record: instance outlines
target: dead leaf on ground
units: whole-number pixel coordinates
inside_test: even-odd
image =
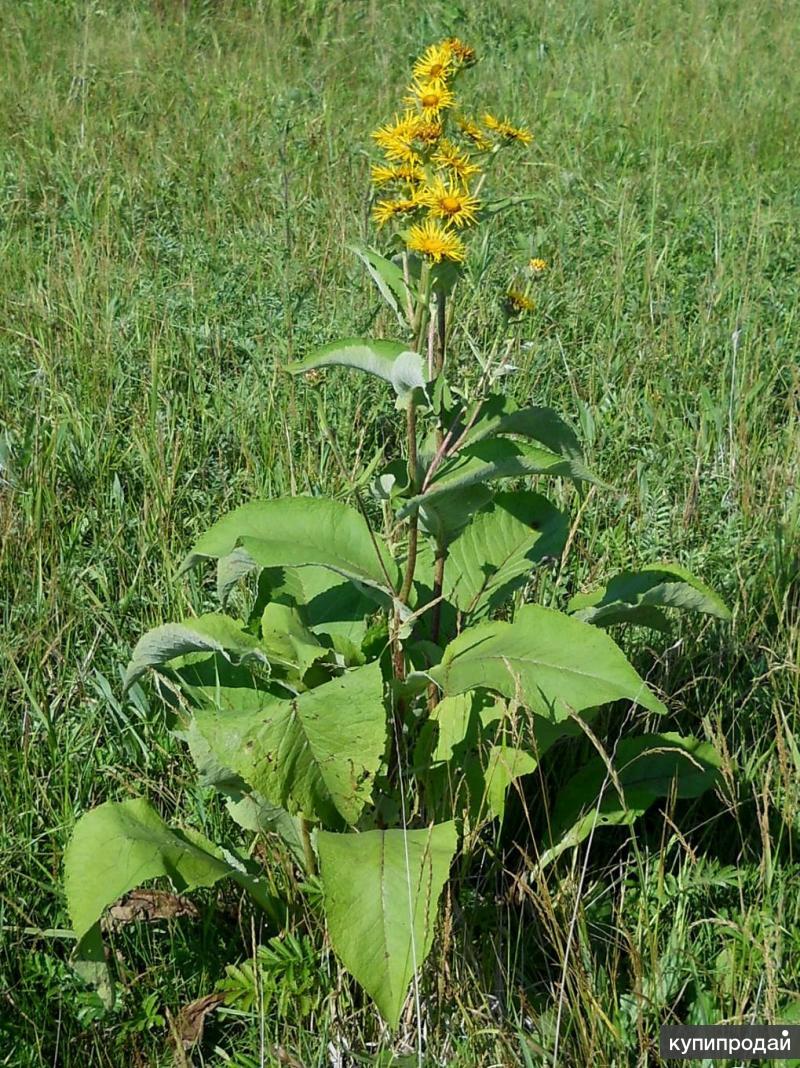
[[[303,1064],[282,1046],[273,1047],[272,1053],[280,1065],[284,1065],[288,1068],[304,1068]]]
[[[206,1016],[213,1011],[224,1001],[225,995],[219,991],[195,1000],[182,1008],[175,1018],[172,1029],[176,1044],[179,1040],[184,1050],[189,1049],[201,1041]]]
[[[187,898],[164,890],[134,890],[109,908],[105,921],[106,927],[119,927],[129,923],[143,921],[150,922],[173,919],[186,916],[196,919],[200,916],[197,906]]]

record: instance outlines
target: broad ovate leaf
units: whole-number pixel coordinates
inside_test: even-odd
[[[426,384],[425,367],[421,356],[411,351],[402,343],[390,341],[349,338],[327,344],[304,359],[288,365],[287,369],[294,374],[327,366],[343,366],[360,370],[381,378],[392,386],[399,400],[405,400],[415,388],[425,389]]]
[[[510,699],[518,700],[540,716],[555,722],[606,703],[623,699],[633,701],[654,712],[661,713],[666,710],[608,635],[579,620],[545,607],[529,604],[518,611],[513,623],[498,621],[486,622],[463,632],[445,650],[441,663],[430,669],[427,674],[441,689],[445,697],[481,687],[492,689]]]
[[[179,892],[214,884],[223,877],[229,877],[245,888],[276,922],[282,922],[282,908],[267,891],[265,881],[253,875],[245,863],[216,846],[197,831],[171,829],[145,799],[137,798],[119,802],[107,802],[88,812],[77,822],[64,856],[64,878],[68,909],[78,941],[82,940],[99,920],[105,908],[123,895],[154,878],[168,877]]]
[[[398,582],[398,568],[380,535],[371,531],[361,514],[343,503],[323,498],[294,497],[248,503],[225,516],[199,539],[182,566],[184,570],[205,559],[220,559],[228,556],[238,548],[242,549],[258,567],[283,568],[318,566],[327,568],[348,579],[391,595]]]
[[[269,802],[254,790],[233,770],[221,764],[192,719],[182,730],[175,732],[187,745],[197,770],[199,785],[212,787],[225,797],[227,809],[232,819],[240,826],[249,831],[260,834],[271,833],[278,834],[301,867],[305,864],[305,853],[301,837],[299,817],[292,816],[284,809]]]
[[[381,669],[377,660],[288,700],[261,693],[253,697],[253,691],[243,693],[239,709],[230,691],[225,694],[227,708],[203,708],[196,716],[196,726],[221,764],[231,769],[268,801],[292,813],[325,822],[354,824],[371,794],[372,783],[384,752],[386,727]]]
[[[488,508],[474,516],[470,524],[450,546],[445,572],[445,598],[460,610],[476,618],[505,600],[519,586],[537,563],[548,557],[560,557],[567,536],[568,524],[565,516],[541,495],[528,491],[497,494]]]
[[[479,484],[483,485],[506,478],[543,474],[593,482],[597,481],[581,461],[552,451],[546,448],[517,442],[506,438],[484,440],[462,448],[457,455],[443,464],[425,493],[410,498],[397,515],[402,518],[448,494],[455,494]]]
[[[469,445],[492,438],[504,435],[518,436],[540,443],[553,452],[581,462],[583,458],[580,443],[574,431],[553,409],[541,406],[519,407],[513,399],[505,395],[498,394],[487,398],[473,427],[468,433],[465,444]]]
[[[607,585],[589,593],[573,596],[567,610],[587,622],[604,627],[626,622],[663,629],[665,618],[661,609],[671,608],[702,613],[727,621],[731,619],[731,613],[718,594],[690,572],[674,563],[661,563],[645,566],[641,571],[623,571],[612,578]]]
[[[243,629],[242,625],[226,615],[211,613],[177,623],[164,624],[149,631],[137,642],[125,675],[123,688],[127,689],[150,668],[160,666],[191,653],[207,652],[220,654],[233,663],[253,659],[268,664],[268,658],[257,639]]]
[[[431,948],[441,891],[448,877],[457,844],[456,826],[453,821],[418,830],[378,830],[355,834],[339,834],[317,831],[315,837],[324,894],[325,911],[330,939],[338,958],[375,1002],[382,1016],[393,1029],[397,1026],[413,975],[419,970]]]
[[[693,737],[669,733],[651,734],[621,740],[613,753],[612,763],[620,791],[609,773],[606,761],[598,755],[593,757],[564,786],[557,797],[550,826],[552,847],[540,857],[539,864],[542,868],[566,850],[584,841],[597,825],[629,825],[661,797],[694,798],[714,787],[720,779],[720,757],[712,746]]]

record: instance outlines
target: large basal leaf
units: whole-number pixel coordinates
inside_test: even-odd
[[[459,537],[451,544],[445,571],[445,594],[447,599],[459,609],[475,618],[505,600],[524,580],[536,563],[547,557],[561,556],[568,529],[566,517],[538,493],[522,492],[496,494],[489,509],[478,513]]]
[[[198,773],[198,781],[201,786],[211,786],[225,797],[227,810],[234,821],[245,829],[259,834],[274,833],[282,839],[298,864],[303,868],[306,858],[300,830],[300,818],[291,815],[284,809],[269,802],[254,790],[238,775],[231,769],[221,764],[192,719],[182,730],[174,732],[187,744]]]
[[[604,632],[556,611],[536,605],[526,605],[518,611],[513,623],[496,621],[484,623],[463,632],[446,648],[441,663],[429,670],[428,676],[439,685],[446,697],[480,687],[492,689],[511,699],[518,699],[540,716],[556,721],[566,718],[572,710],[577,713],[619,699],[634,701],[654,712],[664,712],[665,708],[643,681],[616,645]]]
[[[452,821],[421,830],[380,830],[354,834],[315,833],[328,929],[333,947],[345,967],[371,996],[390,1027],[397,1026],[411,980],[424,961],[432,944],[440,894],[448,875],[457,844],[456,824]]]
[[[294,814],[337,824],[340,817],[351,824],[355,823],[371,793],[372,782],[384,752],[386,724],[380,664],[376,661],[286,701],[261,693],[255,702],[245,691],[239,711],[227,693],[228,707],[223,711],[208,708],[197,712],[196,724],[221,764],[230,768],[268,801]]]
[[[578,461],[583,459],[581,445],[575,433],[552,408],[538,406],[520,407],[507,395],[494,395],[485,400],[480,415],[474,426],[468,433],[465,444],[469,445],[491,438],[507,434],[520,436],[538,442],[551,451]]]
[[[322,498],[295,497],[248,503],[225,516],[200,538],[182,566],[182,571],[205,559],[220,559],[228,556],[240,546],[259,567],[299,567],[311,565],[323,566],[347,578],[381,590],[390,595],[398,583],[398,569],[380,535],[371,533],[361,514],[343,503]]]
[[[322,367],[336,365],[360,370],[379,377],[391,385],[400,400],[406,399],[414,389],[426,387],[425,366],[420,355],[411,351],[402,343],[390,341],[349,338],[327,344],[304,359],[287,365],[287,370],[294,374]]]
[[[169,877],[178,892],[215,884],[222,877],[230,877],[249,892],[277,923],[283,922],[283,907],[267,892],[264,880],[254,876],[238,858],[226,853],[196,831],[170,829],[145,799],[137,798],[118,803],[108,802],[88,812],[77,822],[64,856],[64,877],[68,908],[77,939],[81,941],[99,920],[105,908],[126,893],[157,877]]]
[[[128,688],[150,668],[166,664],[175,659],[191,653],[206,652],[219,654],[232,662],[238,662],[252,658],[265,664],[269,662],[267,655],[257,639],[243,629],[242,625],[225,615],[212,613],[175,623],[161,625],[149,631],[137,642],[125,675],[124,688]]]
[[[627,622],[663,629],[663,608],[673,608],[706,614],[728,621],[731,617],[731,613],[719,596],[699,579],[677,564],[661,563],[646,566],[639,572],[625,571],[613,577],[607,585],[589,593],[575,595],[569,603],[568,610],[584,621],[604,627]]]
[[[597,754],[562,789],[557,798],[550,827],[553,846],[539,858],[540,868],[549,863],[566,850],[585,840],[597,825],[629,825],[661,797],[694,798],[714,787],[719,780],[720,758],[711,744],[673,733],[645,735],[620,741],[613,756],[613,765],[622,793],[622,797],[608,773],[606,762]]]
[[[506,478],[542,474],[567,477],[578,480],[597,481],[582,462],[554,452],[546,448],[522,444],[508,439],[490,439],[461,449],[457,456],[443,464],[426,492],[410,498],[398,514],[398,518],[403,518],[422,506],[437,502],[445,495],[460,493],[470,487]]]

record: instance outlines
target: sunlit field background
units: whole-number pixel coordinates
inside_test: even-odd
[[[779,0],[563,0],[472,2],[81,0],[0,0],[0,917],[0,1066],[58,1066],[415,1064],[419,1026],[428,1064],[485,1065],[656,1066],[660,1024],[800,1019],[800,411],[797,302],[800,79],[799,5]],[[519,799],[490,844],[490,862],[466,874],[421,979],[421,1021],[412,1005],[393,1038],[335,961],[307,886],[307,920],[280,943],[230,890],[197,896],[200,914],[111,932],[118,994],[111,1013],[73,976],[59,865],[74,819],[95,803],[145,793],[165,815],[218,837],[232,832],[216,799],[200,787],[146,685],[123,699],[120,673],[144,629],[210,603],[200,577],[173,578],[194,537],[228,508],[257,496],[347,492],[318,425],[309,386],[284,374],[283,365],[333,337],[394,330],[347,244],[378,241],[369,220],[369,131],[391,114],[413,58],[425,44],[453,32],[477,47],[481,62],[464,80],[464,92],[534,129],[534,146],[501,163],[503,189],[530,199],[496,218],[490,244],[472,251],[463,300],[471,307],[451,345],[465,366],[503,329],[499,299],[514,270],[534,254],[550,261],[507,382],[517,399],[554,405],[581,432],[590,465],[617,490],[590,496],[571,548],[570,593],[630,565],[677,559],[719,589],[734,611],[734,624],[683,622],[667,639],[646,630],[625,637],[626,649],[671,710],[664,726],[710,739],[723,751],[725,787],[703,801],[659,806],[631,832],[610,829],[536,878]],[[368,461],[394,425],[391,405],[374,381],[332,369],[321,388],[343,452]],[[176,1055],[168,1018],[221,982],[242,993],[209,1018],[201,1045]],[[565,749],[564,776],[581,763],[587,749]],[[561,499],[576,517],[578,500],[564,488]]]

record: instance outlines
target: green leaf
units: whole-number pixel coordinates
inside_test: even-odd
[[[345,967],[368,993],[391,1028],[397,1026],[411,980],[431,949],[439,900],[458,843],[454,821],[419,830],[380,830],[354,834],[316,833],[315,840],[319,857],[328,929],[333,947]]]
[[[551,823],[552,847],[540,857],[540,868],[548,864],[563,852],[585,840],[597,825],[630,825],[659,798],[673,795],[679,798],[694,798],[714,787],[719,780],[720,758],[712,746],[693,737],[682,737],[674,732],[623,739],[617,745],[612,761],[622,793],[622,797],[608,774],[606,763],[599,755],[592,758],[562,789],[557,798]]]
[[[224,711],[208,708],[197,713],[197,725],[220,764],[229,767],[268,801],[296,815],[338,823],[340,816],[353,825],[370,797],[372,782],[384,752],[386,725],[380,664],[375,661],[286,701],[260,692],[254,699],[245,692],[239,709],[235,704]]]
[[[304,359],[287,365],[287,370],[294,374],[325,366],[338,365],[360,370],[374,375],[391,384],[399,399],[405,400],[415,388],[424,389],[427,382],[424,363],[420,355],[409,350],[407,346],[399,342],[350,338],[327,344]]]
[[[515,780],[533,772],[537,766],[537,761],[533,754],[513,746],[505,745],[495,745],[490,747],[488,753],[484,758],[484,767],[481,786],[481,796],[476,799],[478,803],[477,808],[481,815],[491,818],[504,818],[507,789]]]
[[[728,621],[731,617],[731,613],[719,596],[709,587],[685,569],[673,563],[646,565],[640,572],[624,571],[613,577],[607,585],[589,593],[575,595],[569,603],[568,610],[584,621],[603,627],[626,622],[662,629],[666,628],[666,620],[660,608],[673,608],[706,614]]]
[[[207,558],[218,559],[228,556],[240,546],[259,567],[301,567],[312,565],[325,567],[349,579],[390,594],[399,583],[397,566],[379,534],[372,534],[360,513],[342,503],[323,498],[296,497],[247,503],[221,519],[199,539],[181,567],[185,570]]]
[[[487,486],[478,484],[469,487],[457,493],[446,494],[427,501],[419,510],[419,527],[426,533],[433,535],[439,544],[449,545],[467,525],[478,510],[486,506],[492,499],[492,490]]]
[[[196,831],[170,829],[145,799],[137,798],[118,803],[108,802],[88,812],[77,823],[64,856],[64,876],[68,910],[79,942],[91,931],[107,906],[150,879],[168,876],[179,893],[214,884],[223,877],[230,877],[249,892],[278,924],[283,920],[282,908],[275,898],[266,892],[264,880],[253,876],[239,859],[226,853]]]
[[[437,740],[430,757],[434,762],[450,760],[453,755],[453,750],[461,744],[467,736],[473,719],[473,694],[468,692],[463,694],[442,698],[430,713],[429,720],[438,726]]]
[[[398,264],[383,257],[371,249],[350,245],[351,250],[362,260],[385,301],[396,314],[401,326],[406,327],[405,310],[409,294],[414,297],[417,292],[410,278],[407,284],[402,269]]]
[[[492,689],[508,698],[521,700],[538,715],[555,722],[567,717],[572,709],[577,713],[619,699],[634,701],[654,712],[666,711],[612,640],[603,632],[569,616],[541,606],[527,605],[518,610],[513,623],[495,621],[484,623],[463,632],[445,650],[442,662],[429,670],[428,676],[440,686],[446,697],[480,687]]]
[[[304,625],[297,609],[291,606],[273,602],[266,605],[261,617],[262,644],[268,655],[293,666],[301,678],[314,663],[322,659],[330,657],[330,653]]]
[[[116,1002],[116,992],[114,980],[107,960],[99,922],[96,922],[83,937],[77,947],[75,957],[71,962],[71,966],[81,982],[95,991],[106,1010],[111,1010]]]
[[[576,434],[560,416],[551,408],[539,406],[520,407],[509,397],[497,394],[487,398],[481,410],[480,416],[467,436],[465,444],[471,445],[480,441],[506,434],[516,435],[539,442],[554,453],[579,461],[583,460],[582,448]]]
[[[553,724],[535,715],[522,715],[518,706],[510,715],[507,703],[484,689],[444,699],[431,711],[428,722],[423,726],[415,754],[418,774],[424,776],[426,803],[431,811],[454,815],[474,829],[488,819],[503,818],[508,787],[519,778],[534,771],[540,758],[563,733],[564,724]]]
[[[293,696],[298,692],[298,687],[273,676],[265,677],[253,673],[247,666],[233,665],[216,654],[201,659],[177,665],[171,668],[171,672],[178,684],[181,692],[192,704],[199,708],[242,711],[249,709],[255,712],[262,707],[265,701],[284,697],[287,693]]]
[[[231,817],[237,824],[245,829],[258,834],[273,833],[278,835],[284,842],[301,868],[305,865],[305,852],[300,834],[300,821],[278,806],[272,804],[255,791],[235,772],[220,763],[192,718],[184,730],[175,732],[187,745],[198,772],[199,785],[214,787],[226,800],[226,807]]]
[[[353,655],[353,648],[359,649],[367,631],[366,618],[375,611],[375,602],[364,595],[357,585],[324,567],[309,566],[300,568],[284,568],[264,569],[259,577],[258,611],[262,611],[265,603],[275,603],[296,608],[302,621],[313,635],[328,637],[336,651],[347,657]]]
[[[307,859],[301,836],[301,819],[291,815],[284,809],[269,802],[256,791],[249,791],[236,800],[230,798],[226,800],[226,807],[231,817],[241,828],[260,835],[271,833],[277,835],[283,842],[291,854],[295,862],[301,869],[306,867]]]
[[[539,474],[562,476],[584,481],[597,481],[581,462],[540,447],[525,445],[506,439],[491,439],[462,448],[454,458],[444,463],[426,492],[409,499],[398,514],[400,520],[422,506],[426,506],[445,494],[460,493],[469,487],[505,478]]]
[[[488,509],[477,514],[461,535],[451,544],[445,570],[445,597],[457,608],[475,618],[506,600],[514,589],[521,585],[536,563],[547,557],[560,556],[566,540],[568,525],[566,517],[543,497],[533,492],[523,492],[497,494]]]
[[[269,660],[258,640],[244,630],[241,624],[225,615],[212,613],[174,623],[162,625],[149,631],[138,641],[127,669],[123,685],[126,690],[150,668],[162,665],[187,654],[201,652],[218,653],[233,663],[251,658],[266,664]]]

